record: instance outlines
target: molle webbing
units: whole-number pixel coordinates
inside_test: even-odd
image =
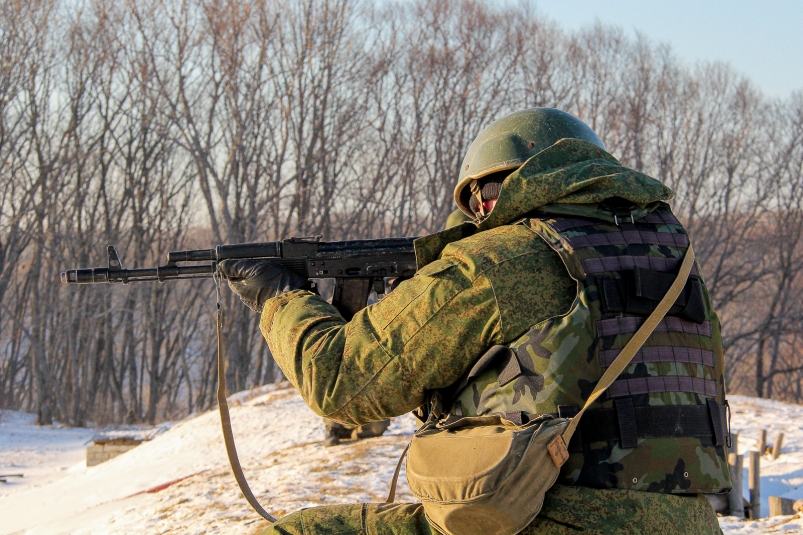
[[[618,232],[609,232],[597,234],[589,234],[570,237],[566,239],[572,249],[578,249],[588,247],[619,246],[620,245],[655,245],[684,248],[688,247],[690,242],[688,236],[684,234],[677,234],[665,232],[658,232],[635,230],[623,230]]]
[[[624,255],[620,256],[595,258],[588,258],[581,261],[582,267],[586,274],[596,274],[608,271],[620,271],[631,270],[637,267],[662,272],[672,273],[676,272],[680,264],[680,260],[676,259],[644,256],[636,256]],[[691,275],[699,275],[696,265],[692,269]]]
[[[562,254],[581,254],[579,264],[568,262],[583,270],[578,279],[597,284],[602,311],[609,313],[596,321],[596,335],[603,343],[599,353],[600,369],[607,369],[622,350],[610,348],[619,335],[632,335],[638,331],[652,307],[650,299],[661,299],[682,260],[660,253],[668,248],[680,249],[689,247],[689,239],[674,214],[659,211],[651,213],[634,222],[628,217],[623,217],[617,226],[592,220],[570,219],[544,222],[560,236],[559,241],[565,249]],[[633,410],[625,410],[625,398],[636,395],[682,392],[715,398],[719,392],[717,381],[704,377],[659,374],[639,377],[618,378],[607,390],[606,399],[616,399],[620,423],[627,422],[627,429],[635,430],[640,424],[632,418],[621,418]],[[711,323],[705,319],[700,283],[690,279],[687,293],[681,296],[673,309],[685,317],[665,316],[652,332],[661,333],[680,333],[684,336],[712,338]],[[671,346],[643,346],[631,360],[631,364],[677,363],[702,366],[712,371],[715,365],[714,352],[680,344]],[[684,314],[687,301],[694,290],[698,291],[695,314]],[[635,433],[628,431],[629,440],[624,441],[628,447],[634,447]],[[632,313],[632,315],[610,317],[610,313]],[[649,256],[642,246],[649,246],[653,253]],[[588,275],[595,275],[598,279],[588,280]]]
[[[644,322],[644,318],[640,317],[628,316],[597,320],[597,332],[600,337],[612,336],[635,333]],[[674,317],[665,317],[655,329],[654,332],[676,332],[701,336],[710,338],[712,334],[710,322],[706,321],[700,324]]]
[[[600,370],[607,369],[622,350],[615,348],[640,329],[657,302],[665,293],[680,265],[684,249],[689,246],[689,239],[676,217],[667,210],[659,210],[634,221],[628,216],[619,217],[616,224],[590,219],[540,219],[550,232],[538,231],[564,259],[566,265],[583,286],[595,285],[598,291],[592,294],[599,300],[602,316],[595,319]],[[680,392],[708,397],[718,397],[720,385],[714,380],[716,358],[713,350],[698,348],[701,340],[712,339],[713,333],[710,321],[706,320],[702,285],[695,265],[690,280],[669,315],[663,318],[653,332],[670,334],[671,346],[665,334],[661,345],[641,347],[630,364],[650,365],[652,371],[646,376],[618,378],[608,390],[605,398],[621,404],[628,396]],[[667,369],[659,367],[663,362],[684,366],[671,375],[665,375]],[[542,340],[541,336],[532,336],[533,341]],[[689,366],[699,366],[696,371]],[[705,370],[702,376],[696,375]]]
[[[716,381],[696,377],[678,376],[651,376],[638,378],[618,379],[608,388],[606,394],[609,399],[633,395],[670,392],[685,392],[714,397],[718,396],[718,387]]]
[[[654,347],[646,347],[639,350],[631,361],[631,363],[648,363],[671,362],[678,362],[694,364],[698,364],[711,367],[715,367],[715,356],[713,351],[692,348],[680,347],[668,347],[656,346]],[[613,362],[620,352],[619,348],[614,350],[604,350],[600,351],[600,363],[601,367],[606,368]]]
[[[673,225],[682,226],[673,214],[669,213],[657,213],[653,212],[638,219],[638,224],[642,223],[664,225]],[[599,221],[591,219],[566,219],[555,222],[551,226],[559,232],[581,227],[598,225]],[[627,218],[622,222],[627,223]]]

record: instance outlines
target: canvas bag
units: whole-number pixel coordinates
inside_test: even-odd
[[[405,452],[409,451],[406,469],[408,484],[412,493],[422,501],[427,519],[440,532],[446,535],[513,535],[524,529],[540,513],[546,491],[554,485],[562,466],[569,457],[567,446],[585,410],[601,396],[626,367],[674,303],[684,287],[694,262],[694,252],[689,245],[677,276],[667,293],[603,375],[584,406],[574,418],[556,418],[550,415],[541,415],[522,425],[517,425],[498,415],[462,418],[452,423],[441,424],[431,417],[414,436]],[[396,483],[401,464],[400,458],[387,503],[393,503]]]

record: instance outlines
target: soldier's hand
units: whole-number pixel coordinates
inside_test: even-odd
[[[286,292],[301,288],[306,284],[307,280],[297,275],[284,266],[263,260],[253,259],[228,259],[218,263],[218,270],[222,277],[228,280],[229,286],[249,308],[256,312],[261,313],[265,302],[269,299]]]

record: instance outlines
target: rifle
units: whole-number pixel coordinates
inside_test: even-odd
[[[237,456],[226,397],[225,369],[221,338],[222,320],[217,263],[226,259],[263,259],[283,265],[303,278],[334,278],[336,282],[332,302],[346,320],[366,306],[371,289],[382,295],[388,291],[386,278],[402,279],[412,277],[417,269],[413,237],[326,242],[320,241],[321,235],[268,242],[222,245],[209,249],[168,252],[167,264],[153,268],[124,269],[115,246],[108,246],[108,267],[90,268],[68,270],[61,273],[61,282],[67,284],[121,283],[126,284],[137,281],[164,281],[174,279],[214,278],[217,286],[218,387],[217,396],[226,448],[233,474],[245,498],[255,511],[271,523],[277,520],[263,509],[249,487]]]
[[[168,252],[166,265],[150,268],[124,269],[115,246],[108,246],[108,267],[74,269],[61,272],[61,281],[66,284],[111,283],[127,283],[138,281],[154,281],[214,277],[217,270],[217,263],[226,259],[243,259],[260,258],[283,265],[305,279],[332,278],[336,281],[332,303],[347,320],[366,306],[371,289],[382,295],[386,293],[386,278],[410,278],[416,271],[417,267],[412,237],[323,242],[319,236],[301,238],[295,237],[279,241],[223,245],[219,245],[212,249],[206,249]]]

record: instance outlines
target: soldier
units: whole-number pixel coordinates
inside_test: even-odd
[[[365,309],[346,322],[331,305],[309,291],[297,289],[305,282],[280,266],[253,260],[223,262],[222,269],[232,289],[261,314],[261,329],[278,364],[316,413],[354,425],[400,415],[425,405],[434,391],[446,401],[446,418],[498,414],[519,424],[540,413],[570,416],[583,404],[605,369],[667,291],[690,241],[667,204],[673,192],[656,179],[621,165],[586,124],[570,114],[552,108],[535,108],[506,116],[484,129],[468,149],[455,191],[455,203],[473,220],[416,241],[419,272],[385,299]],[[704,283],[696,267],[682,294],[625,371],[586,415],[569,446],[570,456],[556,484],[546,494],[542,510],[521,534],[591,533],[720,534],[716,515],[702,493],[721,492],[731,487],[724,447],[724,375],[720,328]],[[434,534],[420,504],[363,504],[311,508],[286,516],[266,532],[273,534],[361,533]],[[503,363],[492,356],[499,345],[509,354]]]
[[[336,421],[324,417],[325,433],[324,445],[328,447],[339,445],[342,439],[347,439],[356,440],[381,436],[390,427],[390,420],[388,419],[376,422],[370,422],[358,426],[354,425],[342,424]]]

